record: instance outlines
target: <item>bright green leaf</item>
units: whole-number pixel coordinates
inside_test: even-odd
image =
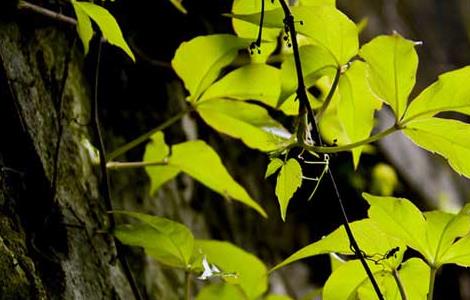
[[[286,163],[281,169],[279,174],[277,178],[275,193],[277,197],[279,202],[282,220],[285,221],[287,208],[290,201],[296,190],[301,186],[302,180],[302,170],[300,165],[296,159],[290,158]]]
[[[213,100],[206,100],[197,105],[197,110],[203,120],[209,125],[218,131],[235,138],[240,138],[247,146],[264,151],[272,151],[284,146],[290,137],[290,133],[285,130],[279,123],[273,120],[265,109],[257,105],[245,102],[219,99]]]
[[[245,296],[241,290],[237,287],[233,285],[221,283],[214,283],[205,286],[201,289],[196,298],[196,300],[227,300],[244,299]]]
[[[249,44],[249,40],[239,38],[233,35],[225,34],[216,34],[218,35],[199,36],[187,42],[182,43],[176,51],[175,55],[172,61],[172,65],[175,71],[183,81],[186,88],[190,94],[189,98],[191,102],[196,102],[201,94],[217,79],[222,69],[230,64],[237,57],[239,49],[247,48]]]
[[[463,267],[470,267],[470,235],[466,235],[466,236],[455,242],[440,259],[440,264],[456,264]]]
[[[368,277],[364,269],[359,260],[353,260],[347,262],[336,270],[328,279],[323,288],[323,300],[334,300],[357,299],[356,295],[359,288],[364,284],[369,281]],[[383,270],[380,266],[373,263],[367,263],[373,273],[379,273]]]
[[[468,84],[468,80],[470,77],[470,66],[468,66],[460,69],[445,73],[439,76],[438,80],[423,91],[416,99],[412,101],[408,108],[404,117],[407,120],[418,118],[426,118],[431,117],[436,114],[443,111],[455,111],[470,115],[470,87]]]
[[[163,184],[177,176],[181,170],[174,166],[168,165],[163,166],[153,166],[145,168],[146,172],[150,178],[150,194],[154,194]],[[143,160],[145,162],[162,162],[166,159],[169,154],[169,148],[166,144],[164,140],[164,136],[162,132],[157,132],[151,137],[151,141],[147,144]]]
[[[223,273],[231,273],[238,277],[237,283],[244,292],[248,299],[255,299],[264,293],[267,289],[267,270],[264,264],[255,256],[241,249],[230,243],[226,242],[210,240],[196,240],[195,247],[195,251],[202,253],[210,264],[215,264]]]
[[[115,211],[113,213],[126,215],[137,219],[144,223],[135,225],[130,224],[118,226],[113,233],[122,243],[133,246],[138,246],[143,247],[148,254],[160,262],[167,265],[184,268],[188,266],[193,251],[194,239],[189,229],[185,226],[179,223],[160,217],[143,214],[135,212],[123,211]]]
[[[182,0],[170,0],[170,1],[174,6],[176,8],[182,13],[185,14],[187,14],[187,11],[182,4]]]
[[[403,198],[387,197],[374,196],[366,193],[362,194],[370,206],[368,213],[369,217],[375,222],[382,231],[401,240],[410,247],[422,253],[429,260],[432,252],[428,249],[426,239],[426,223],[424,218],[419,209],[413,203],[408,200]]]
[[[399,265],[403,256],[406,246],[397,239],[387,235],[370,219],[363,219],[363,220],[352,222],[350,225],[353,233],[360,248],[368,255],[377,260],[381,258],[391,250],[397,247],[400,248],[396,255],[387,260],[380,261],[388,266],[395,267]],[[321,254],[332,253],[338,253],[352,255],[353,253],[350,247],[350,242],[343,225],[322,239],[307,246],[297,251],[285,260],[274,267],[271,272],[296,261],[309,257]]]
[[[89,44],[91,40],[94,33],[92,26],[91,20],[83,9],[82,9],[79,4],[78,6],[76,1],[71,1],[72,5],[74,9],[77,19],[77,31],[80,38],[82,42],[84,49],[85,55],[88,53],[89,49]]]
[[[366,67],[365,63],[358,61],[354,61],[349,69],[341,77],[339,83],[340,102],[337,107],[339,119],[350,141],[355,142],[368,138],[374,125],[374,114],[381,106],[381,102],[376,99],[369,88],[366,77]],[[363,147],[357,147],[352,150],[354,167],[357,168]]]
[[[275,158],[271,160],[267,167],[266,173],[265,174],[265,178],[267,178],[275,173],[278,169],[282,167],[284,163],[281,159],[277,158]]]
[[[436,153],[446,158],[453,169],[460,174],[470,178],[470,153],[470,125],[460,121],[436,118],[429,118],[416,120],[407,123],[404,133],[408,137],[417,145],[433,153]]]
[[[200,101],[209,99],[226,98],[241,100],[259,100],[264,103],[273,107],[277,106],[277,102],[280,95],[280,73],[279,69],[263,64],[253,64],[251,65],[243,66],[231,72],[218,81],[211,85],[202,96]]]
[[[225,168],[218,154],[208,145],[202,141],[199,140],[195,141],[190,141],[172,146],[172,154],[169,160],[171,166],[175,166],[200,182],[209,188],[224,196],[241,202],[249,206],[259,212],[262,216],[266,217],[266,214],[259,204],[252,199],[242,186],[239,185],[231,176]]]
[[[396,116],[397,120],[401,118],[407,106],[409,95],[415,84],[418,61],[414,42],[405,39],[398,34],[394,34],[389,36],[380,36],[375,38],[361,48],[359,53],[366,61],[368,65],[368,78],[370,86],[376,95],[383,101],[389,104],[392,108]]]
[[[269,294],[266,298],[263,299],[265,300],[293,300],[292,298],[286,295]]]
[[[135,62],[135,57],[124,38],[120,28],[114,17],[104,8],[95,4],[88,2],[82,2],[74,1],[73,4],[77,12],[77,6],[81,10],[93,20],[97,24],[100,29],[102,33],[104,38],[111,44],[116,46],[120,48]],[[89,29],[83,29],[86,31]]]
[[[296,21],[302,21],[303,25],[296,26],[297,32],[303,34],[312,39],[314,43],[326,49],[335,60],[337,67],[346,63],[358,52],[358,34],[356,25],[345,15],[334,7],[327,5],[320,5],[316,6],[296,6],[291,8],[293,14]],[[265,12],[264,26],[270,28],[284,28],[284,12],[279,8]],[[236,14],[232,17],[256,24],[259,22],[259,13],[253,14]]]

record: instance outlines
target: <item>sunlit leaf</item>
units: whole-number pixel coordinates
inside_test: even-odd
[[[229,273],[236,277],[235,284],[239,285],[240,287],[246,295],[248,299],[255,299],[264,293],[267,289],[267,270],[264,264],[255,256],[230,243],[226,242],[210,240],[196,240],[195,247],[195,251],[199,251],[207,258],[208,262],[215,265],[223,272],[228,274]]]
[[[349,69],[341,77],[339,83],[340,102],[337,107],[339,119],[350,141],[355,142],[368,138],[374,125],[374,112],[381,107],[381,103],[372,93],[368,85],[366,77],[366,67],[365,63],[358,61],[354,61]],[[363,147],[357,147],[352,150],[354,167],[357,168]]]
[[[271,118],[265,109],[257,105],[245,102],[219,99],[213,100],[206,100],[197,105],[197,110],[203,120],[210,126],[220,132],[235,138],[239,138],[249,147],[265,151],[273,151],[285,145],[290,137],[290,133],[285,130],[280,124]]]
[[[172,146],[172,154],[169,161],[170,165],[174,165],[209,188],[222,195],[241,202],[251,207],[257,211],[263,216],[267,216],[265,212],[258,203],[253,200],[242,186],[239,185],[231,176],[225,168],[218,154],[208,145],[203,141],[198,140],[196,141],[190,141]]]
[[[144,156],[144,162],[157,162],[164,161],[167,165],[159,166],[150,166],[146,168],[151,180],[151,192],[153,192],[164,183],[173,178],[181,171],[186,173],[203,184],[221,195],[241,202],[255,209],[262,215],[266,217],[266,213],[231,176],[225,168],[218,154],[208,145],[204,142],[199,140],[181,143],[173,146],[171,156],[166,159],[164,159],[168,154],[168,146],[164,145],[163,134],[157,133],[152,138],[152,142],[148,144]],[[206,172],[209,168],[210,172]]]
[[[456,264],[463,267],[470,267],[470,235],[467,235],[454,243],[440,259],[440,264]]]
[[[185,14],[187,14],[187,11],[182,4],[182,0],[170,0],[170,1],[174,6],[176,8],[182,13]]]
[[[189,229],[185,226],[179,223],[161,217],[153,216],[135,212],[125,211],[115,211],[114,214],[121,214],[135,218],[144,223],[140,224],[134,224],[120,225],[115,229],[114,234],[122,243],[133,246],[139,246],[144,248],[147,254],[151,256],[163,264],[176,267],[186,268],[190,261],[191,256],[193,252],[194,239]]]
[[[431,117],[439,112],[446,111],[454,111],[466,114],[470,114],[470,87],[468,84],[468,80],[470,77],[470,66],[468,66],[460,69],[445,73],[439,76],[438,80],[423,91],[416,99],[412,101],[408,108],[404,117],[405,120],[425,118]]]
[[[245,295],[243,293],[239,288],[233,285],[221,283],[214,283],[205,286],[201,289],[196,298],[196,300],[227,300],[240,299],[244,299]]]
[[[80,5],[75,5],[78,3],[75,1],[71,1],[72,5],[74,9],[77,19],[77,31],[82,42],[84,49],[85,55],[88,53],[89,49],[89,44],[91,40],[94,33],[92,26],[91,20],[90,19],[86,13],[81,7]]]
[[[124,38],[120,28],[114,17],[104,8],[95,4],[88,2],[82,2],[74,1],[73,4],[75,8],[75,11],[80,10],[84,12],[88,16],[97,24],[99,28],[107,42],[120,48],[135,62],[135,57]],[[87,30],[87,25],[85,25],[86,37],[88,39],[89,31],[89,27]]]
[[[176,51],[175,55],[172,61],[172,65],[175,71],[183,81],[186,88],[190,92],[189,100],[193,102],[197,101],[200,95],[216,80],[219,75],[221,70],[232,62],[238,54],[239,49],[247,48],[249,44],[248,40],[241,39],[235,36],[227,34],[216,34],[218,35],[199,36],[187,42],[183,42]]]
[[[291,8],[295,20],[302,21],[302,25],[296,26],[298,32],[307,36],[316,44],[326,49],[335,60],[337,65],[342,65],[348,62],[358,52],[358,34],[356,25],[346,16],[334,7],[327,5],[318,5],[316,6],[296,6]],[[264,26],[270,28],[284,28],[284,12],[279,8],[265,12]],[[253,14],[236,14],[232,17],[256,24],[259,22],[260,13]]]
[[[300,165],[296,159],[291,158],[283,165],[278,176],[276,185],[275,192],[279,202],[282,220],[285,221],[286,217],[286,213],[288,205],[292,197],[296,191],[301,185],[302,181],[302,170]]]
[[[363,220],[352,222],[350,225],[357,242],[362,251],[373,259],[378,260],[382,258],[392,249],[399,248],[396,254],[388,259],[383,259],[379,261],[390,267],[395,267],[399,265],[406,247],[403,242],[386,234],[370,219],[363,219]],[[322,239],[307,246],[299,250],[283,261],[274,267],[271,271],[273,271],[301,259],[321,254],[332,253],[338,253],[350,255],[354,254],[351,249],[349,239],[343,226],[337,229]]]
[[[352,260],[339,267],[327,280],[323,288],[323,300],[334,300],[357,299],[356,295],[358,290],[362,284],[366,283],[369,279],[364,269],[359,260]],[[373,263],[367,263],[373,273],[378,273],[383,270],[380,266]]]
[[[269,177],[270,176],[275,173],[278,169],[282,167],[284,163],[281,159],[277,158],[275,158],[271,160],[267,167],[266,173],[265,174],[265,178]]]
[[[279,69],[263,64],[253,64],[251,65],[243,66],[231,72],[218,81],[211,85],[202,96],[200,101],[209,99],[226,98],[242,100],[258,100],[270,106],[275,107],[280,94],[280,90],[281,86],[280,81],[280,73]]]
[[[146,172],[150,178],[150,194],[154,194],[163,184],[177,176],[181,170],[175,166],[167,165],[161,166],[153,166],[145,168]],[[163,162],[165,158],[169,155],[169,148],[166,144],[164,140],[164,136],[162,132],[157,132],[151,137],[151,141],[147,144],[143,160],[145,162]]]
[[[292,298],[286,295],[269,294],[266,298],[263,299],[265,300],[293,300]]]
[[[403,38],[398,34],[394,34],[389,36],[380,36],[375,38],[361,48],[359,53],[366,61],[368,65],[368,78],[370,86],[376,95],[383,101],[387,103],[392,107],[397,119],[401,118],[406,109],[409,95],[415,84],[418,61],[414,42]]]
[[[408,200],[403,198],[388,197],[374,196],[363,192],[363,196],[369,204],[368,216],[375,222],[382,231],[401,240],[410,247],[420,252],[428,259],[431,255],[431,251],[428,249],[426,239],[426,221],[418,208]]]
[[[415,120],[408,122],[404,131],[405,135],[411,139],[417,145],[433,153],[436,153],[446,158],[450,166],[458,173],[470,178],[470,153],[470,125],[460,121],[436,118],[421,119]]]

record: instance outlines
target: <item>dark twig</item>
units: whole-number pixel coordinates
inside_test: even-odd
[[[99,77],[102,43],[101,39],[99,39],[98,44],[97,59],[95,77],[94,102],[92,108],[93,121],[94,121],[93,125],[95,133],[98,139],[98,145],[97,145],[100,161],[100,167],[102,178],[102,189],[106,210],[111,211],[113,210],[110,189],[110,181],[106,166],[106,157],[103,137],[102,135],[99,114],[98,95]],[[116,247],[117,256],[122,266],[123,270],[132,290],[135,299],[140,300],[142,299],[142,297],[136,283],[124,253],[124,247],[113,235],[113,239]],[[116,225],[115,219],[113,214],[108,214],[109,220],[109,231],[113,232]]]
[[[49,18],[75,26],[77,24],[77,20],[71,17],[69,17],[59,13],[45,8],[25,1],[19,1],[18,8],[20,9],[29,10]]]
[[[312,124],[311,129],[314,135],[317,139],[318,144],[321,146],[323,145],[309,101],[306,92],[301,63],[298,44],[297,42],[294,18],[286,1],[287,0],[279,0],[285,16],[284,23],[288,28],[292,44],[298,82],[297,95],[299,99],[299,122],[307,122],[303,127],[299,125],[299,129],[308,129],[308,122],[309,120]],[[351,244],[353,248],[360,260],[368,276],[379,299],[384,300],[383,296],[377,283],[370,269],[365,260],[363,253],[359,247],[350,227],[349,222],[343,202],[340,195],[339,190],[335,181],[331,168],[328,168],[328,173],[336,195],[343,219],[343,224]],[[332,96],[337,86],[337,83],[332,85],[332,90],[328,93]],[[337,71],[337,79],[334,81],[339,81],[339,75]],[[299,143],[304,144],[303,140],[300,140]],[[298,131],[297,137],[301,136]]]

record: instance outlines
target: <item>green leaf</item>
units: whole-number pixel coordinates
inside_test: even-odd
[[[207,124],[220,132],[228,135],[232,137],[241,139],[248,147],[257,149],[268,152],[281,148],[288,142],[290,135],[278,122],[273,120],[265,109],[257,105],[245,102],[219,99],[207,100],[197,104],[196,110]]]
[[[453,169],[460,174],[470,178],[470,146],[470,125],[460,121],[436,118],[430,118],[426,119],[421,119],[412,121],[407,124],[404,130],[405,135],[413,141],[417,145],[433,153],[436,153],[446,158]]]
[[[187,11],[182,4],[182,0],[170,0],[170,1],[174,6],[176,8],[182,13],[185,14],[187,14]]]
[[[78,5],[76,1],[71,1],[72,5],[74,9],[77,19],[77,31],[80,38],[82,42],[84,49],[85,55],[88,53],[89,49],[89,44],[91,40],[94,33],[93,30],[91,20],[83,9]]]
[[[470,218],[468,214],[468,206],[456,215],[439,211],[426,212],[424,215],[426,219],[427,227],[427,240],[429,249],[431,249],[433,258],[430,262],[437,267],[441,265],[442,257],[449,249],[457,238],[459,238],[469,233],[470,229]]]
[[[415,84],[418,61],[414,42],[405,39],[398,34],[394,34],[389,36],[380,36],[375,38],[361,48],[359,53],[366,61],[368,65],[368,77],[370,86],[376,95],[383,101],[389,104],[392,108],[398,121],[406,110],[409,95]]]
[[[351,64],[350,69],[341,76],[339,83],[340,102],[337,107],[339,119],[351,143],[365,139],[369,137],[374,125],[374,114],[381,106],[381,102],[377,100],[370,90],[366,78],[366,66],[364,62],[356,61]],[[352,150],[354,167],[357,168],[363,147],[357,147]]]
[[[307,36],[316,44],[326,49],[335,60],[337,66],[340,66],[348,62],[351,58],[357,54],[358,48],[358,34],[356,25],[345,15],[334,7],[327,5],[320,5],[316,6],[300,6],[292,7],[291,10],[296,21],[302,21],[304,25],[296,26],[297,32]],[[284,12],[279,8],[265,12],[264,26],[268,28],[284,28]],[[259,22],[260,13],[253,14],[237,14],[231,16],[255,24]]]
[[[266,173],[265,174],[265,178],[267,178],[272,175],[280,168],[284,165],[284,163],[281,159],[277,158],[275,158],[271,160],[267,167]]]
[[[466,236],[462,238],[453,244],[448,250],[440,259],[440,264],[456,264],[463,267],[470,267],[470,235],[466,235]]]
[[[120,28],[114,17],[104,8],[89,2],[83,2],[73,1],[73,6],[75,7],[75,11],[80,10],[84,12],[88,16],[97,24],[100,29],[102,33],[104,38],[111,44],[116,46],[120,48],[135,62],[135,57],[124,38]],[[90,32],[88,32],[86,37],[87,39]],[[83,30],[87,31],[90,30],[86,28]]]
[[[257,38],[259,29],[259,19],[253,24],[234,18],[233,17],[232,22],[233,28],[236,34],[241,37],[248,38],[255,40]],[[243,0],[234,0],[232,7],[232,14],[250,14],[259,13],[261,10],[261,1]],[[262,39],[268,41],[276,41],[280,33],[280,29],[275,29],[263,28]],[[265,1],[265,12],[280,7],[278,1]]]
[[[163,184],[177,176],[181,170],[175,166],[167,165],[165,166],[153,166],[145,168],[146,172],[150,178],[150,194],[154,194]],[[143,160],[145,162],[163,162],[168,156],[170,151],[164,140],[164,136],[162,132],[157,132],[151,137],[151,141],[147,144]]]
[[[268,296],[263,299],[267,300],[293,300],[292,298],[286,295],[269,294]]]
[[[430,271],[429,266],[422,260],[418,258],[411,258],[402,264],[397,273],[403,285],[407,299],[412,300],[420,300],[425,299],[428,292]],[[381,291],[385,299],[390,300],[402,300],[396,281],[391,273],[387,272],[388,273],[383,273],[376,277]],[[378,298],[370,282],[369,281],[358,288],[357,293],[358,298],[362,300],[374,300]]]
[[[291,158],[283,165],[277,178],[275,193],[277,197],[279,202],[282,220],[285,221],[286,217],[286,213],[288,205],[292,197],[296,191],[301,185],[302,181],[302,170],[300,165],[296,159]]]
[[[264,264],[255,256],[230,243],[226,242],[210,240],[196,240],[195,251],[202,253],[202,255],[206,256],[208,262],[217,266],[223,273],[232,273],[239,278],[236,282],[244,292],[248,299],[255,299],[264,293],[267,289],[267,270]]]
[[[233,285],[221,283],[214,283],[205,286],[201,289],[196,298],[196,300],[227,300],[240,299],[244,299],[245,295],[243,293],[240,289]]]
[[[402,198],[374,196],[366,193],[361,194],[370,206],[368,213],[369,218],[373,220],[383,232],[399,239],[412,248],[418,251],[428,259],[431,257],[431,251],[428,249],[426,239],[426,221],[418,208],[413,203],[406,199]]]
[[[250,41],[227,34],[216,34],[218,35],[199,36],[187,42],[183,42],[176,51],[175,55],[172,61],[172,65],[175,71],[183,81],[186,88],[190,92],[189,101],[196,102],[200,96],[218,77],[222,69],[230,64],[237,57],[239,49],[248,47]]]
[[[354,299],[358,299],[356,295],[358,290],[361,286],[369,281],[368,277],[364,269],[359,260],[352,260],[339,267],[328,279],[325,284],[323,290],[323,300],[335,300]],[[383,269],[378,265],[371,263],[367,263],[373,273],[380,273]]]
[[[454,111],[470,115],[470,87],[468,84],[468,80],[470,77],[470,66],[468,66],[460,69],[445,73],[439,76],[438,80],[423,91],[416,99],[412,101],[408,108],[404,117],[406,121],[413,119],[419,119],[431,117],[439,112],[448,111]]]
[[[273,107],[277,106],[277,102],[280,95],[280,73],[279,69],[263,64],[253,64],[251,65],[243,66],[231,72],[218,81],[211,85],[202,96],[200,101],[209,99],[226,98],[241,100],[259,100],[264,103]]]
[[[388,259],[379,261],[386,266],[394,268],[399,265],[402,259],[406,247],[403,242],[386,234],[377,226],[375,222],[369,219],[362,220],[353,222],[349,224],[359,246],[366,254],[377,260],[381,258],[394,248],[399,247],[396,257],[393,256]],[[332,253],[339,253],[349,255],[353,254],[350,245],[349,239],[343,225],[322,239],[307,246],[299,250],[277,265],[269,272],[271,272],[296,261],[309,257],[321,254]]]
[[[184,268],[188,267],[193,250],[194,240],[193,235],[187,227],[179,223],[160,217],[143,214],[135,212],[123,211],[114,211],[115,214],[121,214],[135,218],[144,223],[133,225],[129,224],[125,225],[119,225],[113,233],[122,243],[133,246],[139,246],[144,248],[147,254],[151,256],[163,264],[171,266]]]
[[[208,145],[203,141],[198,140],[196,141],[190,141],[172,146],[172,155],[169,161],[170,165],[177,167],[209,188],[222,195],[241,202],[249,206],[259,212],[262,216],[267,217],[266,213],[261,206],[251,198],[244,188],[233,179],[225,168],[218,154]]]
[[[331,56],[325,49],[314,45],[307,45],[299,48],[299,51],[302,64],[302,69],[304,76],[304,80],[307,87],[314,85],[319,78],[324,75],[333,75],[336,68],[334,59]],[[290,96],[296,93],[297,87],[297,76],[294,57],[290,55],[281,65],[281,83],[282,89],[281,96],[281,100],[285,100]],[[298,112],[297,108],[296,112]]]

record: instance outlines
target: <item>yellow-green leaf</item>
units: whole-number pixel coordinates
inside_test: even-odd
[[[281,159],[277,158],[275,158],[271,160],[267,167],[266,173],[265,174],[265,178],[269,177],[270,176],[275,173],[278,169],[282,167],[284,163]]]
[[[102,33],[104,38],[111,44],[116,46],[120,48],[135,62],[135,57],[124,38],[120,28],[114,17],[104,8],[95,4],[88,2],[82,2],[74,1],[73,3],[74,7],[78,7],[97,24],[100,29]]]
[[[196,102],[200,96],[218,77],[222,69],[231,63],[236,58],[239,49],[246,48],[250,44],[249,40],[241,39],[236,36],[227,34],[216,34],[218,35],[199,36],[187,42],[183,42],[176,51],[175,55],[172,61],[172,65],[175,71],[183,81],[186,88],[190,92],[189,101]]]
[[[241,100],[258,100],[270,106],[275,107],[279,98],[281,85],[280,82],[280,73],[279,69],[263,64],[253,64],[238,68],[225,76],[210,86],[202,96],[200,101],[219,98],[227,98]]]
[[[267,270],[264,264],[257,257],[230,243],[226,242],[211,240],[196,240],[195,247],[195,251],[205,256],[209,264],[213,264],[224,273],[231,273],[236,279],[234,281],[243,291],[248,299],[256,299],[267,290]]]
[[[389,104],[392,108],[396,116],[397,121],[401,118],[407,106],[409,95],[415,84],[418,59],[415,48],[415,43],[402,37],[398,34],[394,34],[389,36],[380,36],[375,38],[361,48],[359,53],[366,61],[368,65],[368,78],[370,86],[375,94],[383,101]]]
[[[82,42],[84,49],[85,55],[88,53],[89,49],[89,44],[91,40],[94,33],[93,30],[90,18],[88,16],[81,8],[77,3],[76,1],[71,1],[72,5],[74,9],[77,19],[77,31],[80,38]]]
[[[193,251],[194,239],[192,234],[188,228],[181,224],[165,218],[127,211],[116,211],[112,213],[126,215],[140,220],[144,224],[129,224],[117,226],[113,233],[122,243],[133,246],[139,246],[144,248],[147,254],[151,256],[163,264],[176,267],[185,268],[188,266]]]
[[[228,135],[232,137],[241,139],[248,147],[258,149],[262,151],[272,151],[283,147],[287,142],[290,137],[290,133],[286,130],[276,121],[271,118],[265,109],[257,105],[245,102],[219,99],[207,100],[198,104],[196,108],[202,119],[210,126],[220,132]]]
[[[366,254],[377,260],[386,255],[389,251],[398,247],[397,255],[381,261],[383,265],[394,267],[398,266],[401,262],[406,245],[397,239],[386,234],[370,219],[363,219],[363,220],[352,222],[350,225],[357,242],[361,249]],[[343,225],[320,240],[302,248],[274,267],[271,272],[296,261],[309,257],[321,254],[332,253],[338,253],[352,255],[353,253],[351,249],[349,240]]]
[[[195,300],[226,300],[243,299],[246,297],[240,289],[233,285],[222,283],[213,283],[203,287],[198,294]]]
[[[340,102],[337,107],[339,119],[350,142],[356,142],[368,138],[374,125],[374,114],[381,106],[381,102],[374,96],[369,88],[366,77],[366,67],[365,63],[358,61],[354,61],[349,69],[341,77],[339,83]],[[357,168],[363,147],[357,147],[352,150],[354,167]]]
[[[278,176],[276,185],[275,192],[279,202],[281,215],[283,222],[286,218],[286,213],[288,205],[292,197],[296,191],[301,185],[302,181],[302,170],[300,165],[296,159],[290,158],[282,168]]]
[[[428,118],[424,119],[414,120],[408,123],[404,131],[405,135],[411,139],[417,145],[427,150],[440,155],[446,158],[453,169],[460,174],[470,178],[470,146],[470,125],[460,121],[436,118]]]
[[[187,14],[187,11],[182,4],[182,0],[170,0],[170,1],[174,6],[176,8],[182,13],[185,14]]]
[[[429,118],[442,111],[454,111],[470,115],[470,86],[467,84],[470,77],[470,66],[468,66],[460,69],[445,73],[439,76],[438,80],[423,91],[416,99],[412,101],[408,108],[404,117],[405,122],[412,119],[416,119]]]
[[[377,224],[382,231],[402,241],[410,247],[422,253],[427,259],[431,257],[431,251],[427,248],[426,233],[426,223],[424,218],[419,209],[413,203],[406,199],[402,198],[374,196],[363,192],[363,196],[369,204],[368,216]]]
[[[266,213],[261,206],[251,198],[244,188],[237,183],[231,176],[225,168],[218,154],[208,145],[203,141],[198,140],[196,141],[190,141],[172,146],[172,154],[169,160],[170,165],[175,166],[200,182],[207,187],[224,196],[241,202],[249,206],[259,212],[262,216],[267,217]]]

